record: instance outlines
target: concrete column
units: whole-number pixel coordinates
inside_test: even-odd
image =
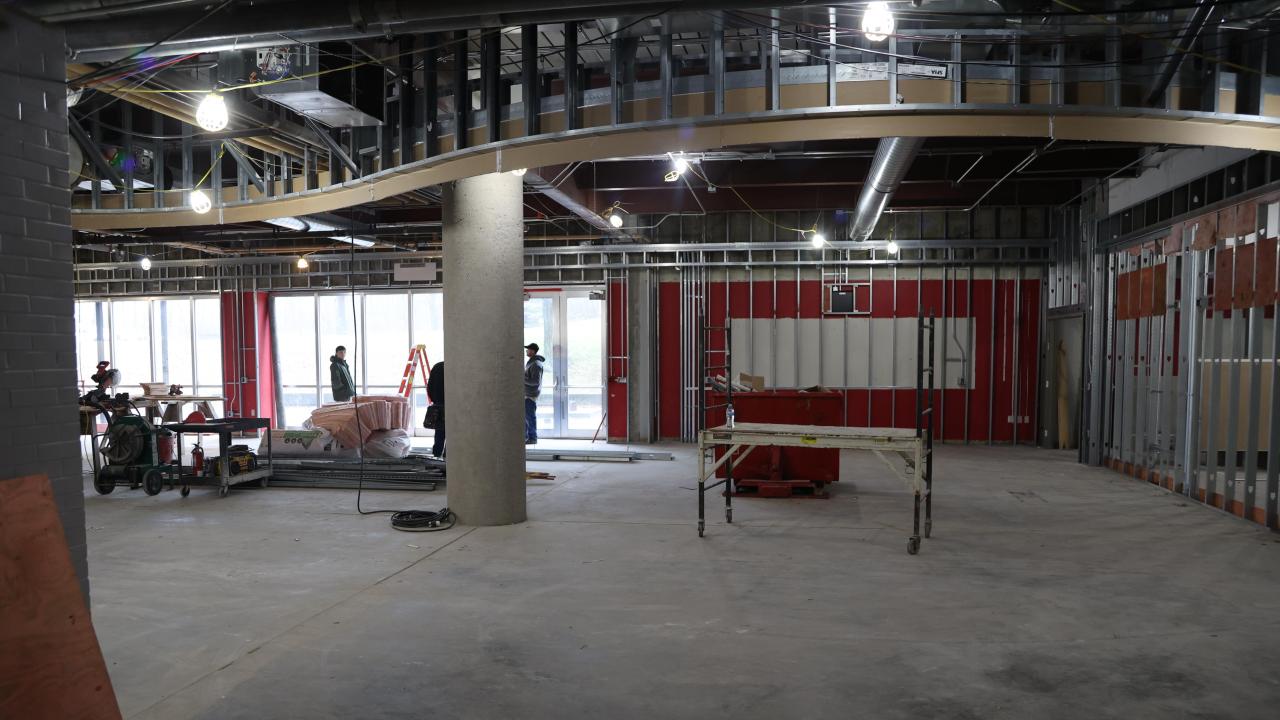
[[[505,172],[460,180],[445,188],[443,233],[444,255],[444,342],[448,368],[446,415],[448,469],[447,486],[449,506],[462,524],[480,526],[513,524],[526,520],[525,461],[523,438],[523,207],[521,178]]]

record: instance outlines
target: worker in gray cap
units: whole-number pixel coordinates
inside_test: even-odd
[[[538,354],[539,344],[531,343],[525,346],[527,359],[524,371],[525,434],[525,445],[536,444],[537,436],[536,401],[540,394],[543,375],[545,358]]]

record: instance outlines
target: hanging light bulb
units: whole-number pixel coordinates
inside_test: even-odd
[[[149,271],[152,266],[152,261],[148,256],[144,256],[140,259],[139,264],[143,271]]]
[[[624,223],[623,219],[619,213],[615,212],[611,212],[608,219],[611,226],[615,228],[621,228]]]
[[[527,171],[527,168],[518,168],[513,170],[509,171],[513,176],[521,177],[525,175]]]
[[[681,156],[675,156],[673,159],[673,166],[674,172],[678,175],[683,175],[683,173],[687,171],[689,165],[687,160]]]
[[[895,20],[887,2],[876,1],[868,4],[864,12],[861,24],[861,29],[868,40],[875,42],[883,41],[895,31]]]
[[[894,255],[898,255],[899,247],[895,240],[890,240],[887,244],[885,249],[889,254]]]
[[[296,263],[297,268],[301,270],[305,270],[309,267],[309,263],[306,257],[302,256],[303,257],[299,257]]]
[[[191,208],[196,214],[203,214],[208,212],[212,206],[211,200],[207,194],[201,190],[195,190],[190,193],[189,200]]]
[[[812,245],[815,249],[820,248],[826,243],[826,238],[821,232],[813,231],[811,238]]]
[[[209,93],[200,103],[197,109],[196,116],[197,122],[202,129],[209,132],[216,132],[225,129],[228,124],[228,112],[225,101],[219,93]]]

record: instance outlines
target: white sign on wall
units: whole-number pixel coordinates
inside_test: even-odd
[[[419,261],[397,262],[393,270],[393,280],[397,282],[435,282],[437,278],[437,266],[435,262]]]

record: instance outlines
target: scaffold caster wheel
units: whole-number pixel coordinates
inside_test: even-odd
[[[226,485],[222,485],[219,489],[219,497],[226,498],[229,494],[230,486]]]
[[[150,496],[158,495],[163,490],[164,480],[163,474],[158,469],[152,469],[143,474],[143,488],[145,493]]]
[[[704,537],[704,525],[700,520],[697,531],[699,537]]]
[[[909,538],[907,548],[909,554],[914,555],[918,554],[920,547],[921,540],[919,536],[913,536]]]
[[[185,485],[180,488],[180,493],[182,497],[187,497],[190,493],[190,487]]]
[[[926,520],[924,528],[924,537],[928,539],[931,535],[931,520]]]
[[[103,495],[110,494],[115,488],[115,482],[113,478],[105,477],[105,468],[99,471],[98,475],[94,478],[94,488],[98,493]]]

